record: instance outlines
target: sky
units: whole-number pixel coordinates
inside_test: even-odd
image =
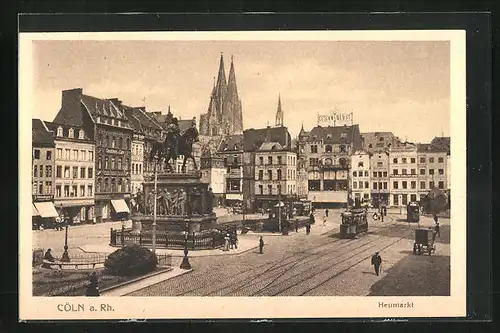
[[[174,114],[182,119],[190,119],[207,111],[214,80],[217,75],[221,52],[224,57],[226,78],[233,55],[239,97],[242,101],[244,128],[259,128],[274,124],[279,94],[284,112],[284,122],[293,137],[297,135],[303,122],[305,131],[309,130],[317,124],[317,114],[328,115],[334,112],[353,112],[355,121],[363,132],[389,131],[403,139],[415,142],[428,142],[436,136],[450,136],[450,44],[444,41],[251,41],[33,41],[35,111],[33,117],[52,121],[61,107],[61,90],[83,87],[83,93],[100,98],[118,98],[130,106],[145,106],[150,111],[166,112],[169,106]]]

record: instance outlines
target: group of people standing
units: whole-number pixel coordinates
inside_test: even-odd
[[[236,228],[232,228],[234,229],[229,230],[225,233],[223,251],[227,251],[238,248],[238,243],[237,232]]]

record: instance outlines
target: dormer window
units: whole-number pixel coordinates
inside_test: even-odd
[[[340,138],[346,138],[347,137],[347,133],[341,133]]]
[[[384,141],[384,139],[385,138],[381,137],[380,136],[379,141]]]
[[[57,135],[58,137],[62,137],[63,135],[63,129],[60,125],[57,129]]]
[[[74,138],[74,131],[71,127],[68,132],[68,137],[70,138]]]
[[[79,139],[84,139],[84,133],[83,129],[80,129],[79,132]]]

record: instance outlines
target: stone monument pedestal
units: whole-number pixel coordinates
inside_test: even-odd
[[[217,219],[216,214],[212,212],[213,198],[212,192],[208,190],[208,184],[201,182],[201,175],[198,171],[191,173],[167,173],[157,175],[157,193],[156,197],[157,203],[156,223],[158,232],[165,231],[186,231],[190,233],[212,229],[215,227]],[[144,182],[143,187],[144,206],[142,210],[132,214],[131,218],[133,222],[141,225],[142,232],[146,232],[152,229],[154,204],[154,179],[149,179]]]

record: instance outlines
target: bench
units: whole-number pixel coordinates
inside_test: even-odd
[[[66,262],[56,261],[52,262],[47,260],[43,260],[42,268],[47,268],[51,269],[55,267],[57,267],[60,269],[74,267],[74,269],[78,269],[79,266],[92,266],[93,269],[95,269],[95,266],[99,264],[103,264],[104,262],[105,261],[89,262]]]

